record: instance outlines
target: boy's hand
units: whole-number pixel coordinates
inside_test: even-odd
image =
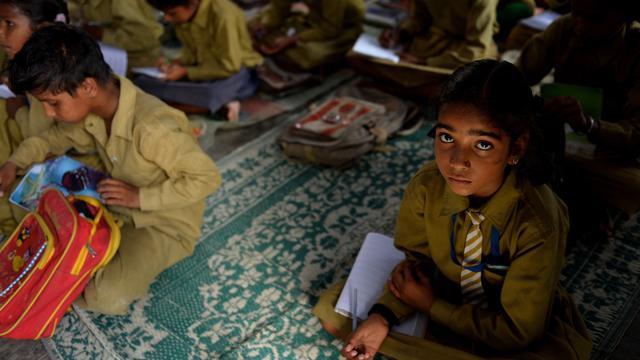
[[[392,48],[396,47],[399,43],[400,39],[400,31],[394,28],[392,29],[386,29],[381,32],[378,39],[381,45],[386,48]]]
[[[587,132],[589,125],[589,119],[584,113],[581,105],[574,97],[568,96],[558,96],[545,101],[543,111],[545,115],[556,121],[563,121],[567,123],[577,132]]]
[[[25,106],[27,105],[26,98],[23,96],[15,96],[17,97],[7,99],[6,102],[6,111],[9,118],[15,118],[17,112],[20,108]]]
[[[411,63],[415,64],[422,65],[426,64],[426,59],[418,57],[409,53],[405,52],[399,52],[398,55],[400,58],[401,62]]]
[[[17,165],[10,161],[6,161],[0,168],[0,197],[3,197],[5,192],[13,182],[16,178],[17,169]]]
[[[172,63],[172,64],[168,66],[166,70],[164,71],[165,75],[165,76],[164,80],[169,81],[176,81],[181,79],[187,77],[188,73],[187,68],[183,66],[176,63]]]
[[[109,178],[101,181],[96,188],[98,192],[106,204],[109,205],[121,206],[130,208],[139,209],[140,207],[139,192],[139,188],[136,187],[123,181]]]
[[[272,55],[278,53],[283,50],[291,46],[293,46],[298,42],[297,36],[281,36],[277,38],[270,44],[263,44],[259,47],[261,52],[267,55]]]
[[[347,359],[356,359],[358,360],[373,359],[387,335],[389,331],[389,326],[386,320],[381,315],[373,313],[369,316],[350,336],[341,352]]]
[[[435,300],[434,294],[428,278],[418,267],[404,260],[395,268],[389,281],[388,286],[391,292],[400,300],[411,307],[424,313],[429,314],[432,305]]]

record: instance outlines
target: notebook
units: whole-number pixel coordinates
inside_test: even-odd
[[[394,246],[392,238],[378,233],[369,233],[366,237],[360,250],[335,307],[335,311],[344,316],[352,317],[354,304],[358,320],[365,320],[368,316],[368,312],[381,295],[385,284],[394,267],[404,259],[404,253],[398,250]],[[401,323],[393,327],[392,331],[401,333],[411,336],[424,337],[427,323],[427,318],[424,314],[417,312]],[[357,299],[351,299],[355,293]]]
[[[541,85],[541,95],[545,100],[557,96],[573,96],[580,104],[585,114],[599,120],[602,116],[603,100],[603,89],[570,84],[556,83],[550,83]],[[565,151],[570,154],[574,154],[584,156],[591,158],[595,157],[596,145],[590,142],[586,135],[575,133],[569,125],[565,123],[566,144]]]
[[[520,21],[521,24],[533,29],[541,31],[545,30],[549,25],[561,16],[560,14],[555,12],[551,10],[546,10],[541,13],[521,20]]]
[[[126,76],[128,60],[127,53],[125,50],[100,42],[99,45],[105,61],[111,68],[114,73],[121,76]]]
[[[165,73],[156,67],[135,67],[131,69],[132,74],[133,73],[140,74],[148,76],[154,78],[158,79],[162,79],[165,78]]]
[[[65,196],[70,194],[88,196],[101,200],[101,198],[96,189],[99,182],[107,177],[107,175],[67,156],[61,156],[46,162],[32,166],[19,183],[9,198],[10,202],[29,211],[35,210],[40,197],[45,190],[52,187],[59,189]]]
[[[380,44],[378,39],[375,35],[364,33],[362,33],[357,40],[353,48],[353,52],[360,54],[372,57],[386,60],[390,61],[394,63],[398,63],[401,60],[394,50],[385,48]]]

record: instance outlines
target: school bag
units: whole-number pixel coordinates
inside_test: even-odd
[[[83,291],[85,286],[98,269],[106,265],[116,253],[120,242],[120,230],[111,215],[99,201],[91,197],[75,196],[66,197],[56,188],[48,188],[42,195],[35,211],[28,213],[13,233],[0,248],[0,337],[19,339],[38,339],[52,336],[56,327],[72,303]]]
[[[402,126],[410,110],[408,105],[398,98],[371,87],[353,85],[345,87],[287,127],[277,140],[286,155],[307,162],[338,167],[343,167],[352,163],[360,157],[376,147],[384,144],[390,136],[396,133]]]

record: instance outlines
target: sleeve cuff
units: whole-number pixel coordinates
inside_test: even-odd
[[[160,208],[160,196],[158,191],[153,188],[144,187],[139,189],[139,196],[140,210],[145,211],[150,211],[155,210]]]
[[[374,304],[368,313],[368,315],[375,314],[373,313],[378,314],[382,316],[386,320],[389,325],[389,327],[391,327],[395,325],[399,322],[399,320],[393,312],[386,306],[382,304],[376,303],[378,304]]]
[[[430,313],[430,318],[437,322],[441,324],[445,324],[449,323],[449,320],[451,315],[455,309],[456,306],[450,303],[440,299],[436,299],[431,308]]]

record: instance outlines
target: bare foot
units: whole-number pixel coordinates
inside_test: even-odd
[[[239,119],[240,112],[241,106],[240,102],[236,100],[235,100],[226,104],[227,112],[227,120],[230,122],[237,122]]]

